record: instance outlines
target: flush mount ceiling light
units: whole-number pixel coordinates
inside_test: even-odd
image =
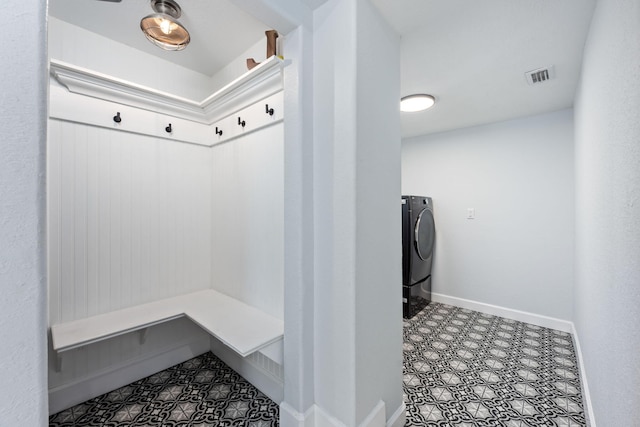
[[[165,50],[175,51],[184,49],[190,43],[190,36],[188,31],[177,20],[181,15],[181,8],[174,0],[151,0],[151,7],[156,13],[147,16],[141,20],[140,27],[147,39],[157,46]]]
[[[425,110],[431,107],[435,104],[435,99],[432,95],[422,94],[415,94],[413,95],[409,95],[401,98],[401,106],[400,108],[402,112],[416,112]]]

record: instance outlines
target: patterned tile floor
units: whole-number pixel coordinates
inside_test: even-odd
[[[50,427],[95,427],[99,426],[120,427],[175,427],[179,426],[200,427],[236,427],[269,427],[278,425],[279,411],[278,405],[263,394],[211,353],[207,353],[136,382],[73,407],[50,417]]]
[[[404,389],[407,406],[407,426],[495,427],[585,426],[580,383],[571,334],[442,304],[431,303],[412,318],[404,321]]]
[[[576,360],[570,334],[446,305],[432,303],[416,307],[420,312],[404,323],[404,389],[407,406],[407,426],[474,427],[552,427],[585,426]],[[50,417],[50,427],[139,427],[216,426],[269,427],[278,425],[278,405],[265,396],[210,352],[61,412]]]

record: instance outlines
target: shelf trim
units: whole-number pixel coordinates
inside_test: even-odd
[[[201,123],[210,125],[220,118],[220,111],[224,111],[226,105],[236,105],[233,101],[259,87],[264,82],[278,75],[282,78],[281,70],[291,62],[273,56],[220,89],[207,96],[203,100],[199,101],[179,96],[102,73],[52,58],[50,62],[50,74],[70,92],[167,114],[189,119]],[[283,86],[281,80],[279,86],[280,91]]]

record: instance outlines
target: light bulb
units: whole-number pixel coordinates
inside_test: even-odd
[[[165,34],[168,35],[170,34],[172,29],[171,26],[171,21],[170,21],[166,19],[161,19],[160,26],[161,31]]]

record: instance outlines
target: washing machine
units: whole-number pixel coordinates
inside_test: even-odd
[[[427,303],[431,301],[431,276],[433,252],[435,239],[435,228],[432,199],[428,197],[407,195],[402,197],[402,240],[403,252],[402,256],[403,268],[403,316],[410,319],[414,314],[412,310],[411,297],[415,287],[421,285],[418,293]]]

